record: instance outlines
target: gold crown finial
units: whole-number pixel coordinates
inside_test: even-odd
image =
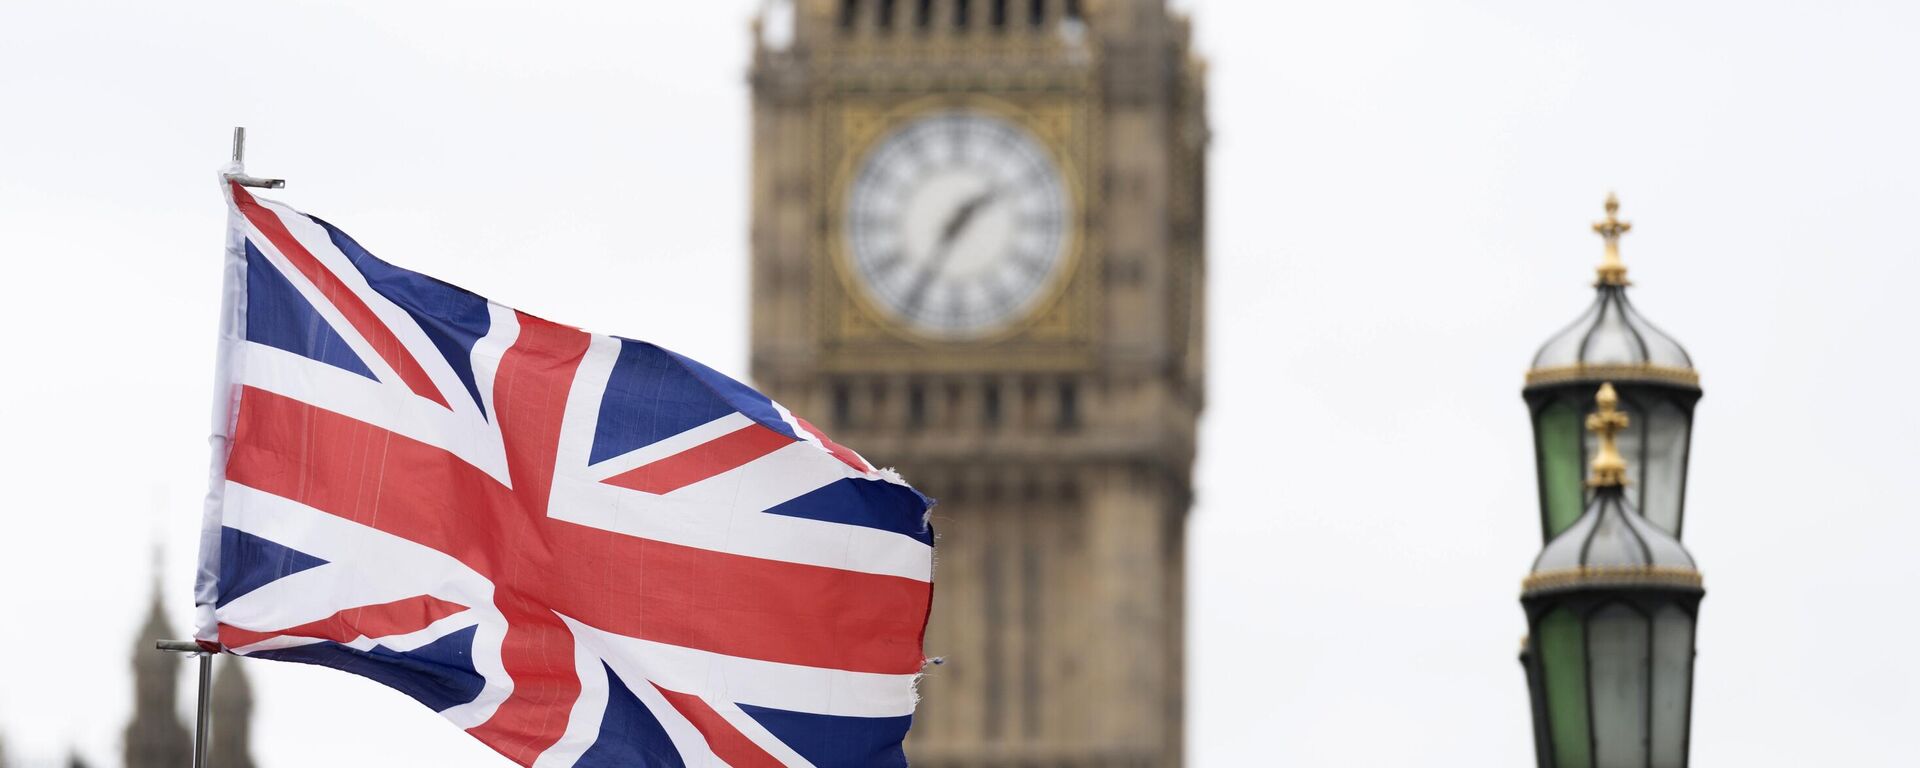
[[[1603,383],[1596,397],[1597,410],[1586,418],[1586,428],[1600,437],[1600,444],[1591,465],[1592,473],[1588,484],[1592,487],[1617,487],[1626,485],[1626,463],[1618,448],[1616,440],[1617,433],[1629,426],[1629,418],[1627,414],[1618,410],[1618,397],[1612,383]]]
[[[1619,252],[1619,237],[1631,230],[1631,223],[1617,219],[1619,207],[1617,196],[1610,192],[1605,203],[1606,220],[1592,225],[1594,231],[1603,237],[1605,244],[1605,251],[1602,264],[1597,269],[1598,283],[1602,285],[1624,286],[1628,284],[1626,277],[1626,268],[1621,260]]]

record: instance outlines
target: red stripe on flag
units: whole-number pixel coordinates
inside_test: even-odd
[[[503,355],[494,382],[494,402],[508,459],[512,502],[523,507],[527,518],[546,518],[562,425],[576,372],[589,347],[592,338],[583,331],[515,311],[519,332],[513,345]],[[489,489],[500,487],[488,478]]]
[[[516,489],[508,491],[487,475],[442,450],[347,417],[262,390],[243,390],[227,479],[447,552],[494,581],[499,591],[516,591],[545,601],[547,608],[609,632],[741,657],[862,672],[908,675],[922,664],[920,638],[931,597],[931,584],[919,580],[757,558],[655,541],[551,519],[524,500],[525,486],[538,486],[543,502],[547,488],[516,474]]]
[[[513,683],[513,692],[486,722],[467,731],[496,751],[522,765],[530,765],[564,735],[573,706],[580,693],[575,657],[576,639],[560,619],[525,595],[496,589],[496,603],[508,621],[501,651],[502,664]]]
[[[365,302],[328,269],[290,233],[278,216],[258,204],[238,183],[230,182],[237,207],[256,226],[293,266],[303,274],[344,317],[413,392],[451,410],[450,406],[418,362]]]
[[[592,579],[608,606],[555,607],[556,611],[578,618],[577,610],[595,610],[593,625],[609,632],[729,655],[800,665],[885,674],[913,674],[923,663],[921,639],[931,598],[931,584],[919,580],[762,559],[625,536],[561,521],[550,539],[578,552],[594,546],[604,560],[563,564],[558,571],[571,578]]]
[[[279,636],[278,634],[269,632],[258,632],[237,627],[221,622],[218,626],[218,639],[221,646],[227,649],[236,649]]]
[[[804,419],[796,415],[794,417],[802,429],[820,441],[832,455],[857,471],[863,472],[871,472],[875,469],[855,452],[834,441],[823,432]]]
[[[322,639],[344,644],[362,637],[377,638],[410,633],[423,629],[445,617],[467,610],[466,606],[424,595],[381,604],[364,606],[343,610],[327,618],[289,628],[268,632],[261,632],[225,624],[220,624],[220,642],[228,648],[238,648],[277,636],[293,636]]]
[[[488,720],[468,733],[522,765],[529,765],[562,737],[581,687],[573,657],[577,640],[550,607],[537,602],[555,588],[549,563],[582,559],[541,543],[540,533],[548,505],[561,428],[572,381],[591,341],[587,333],[516,311],[519,335],[502,357],[494,382],[495,407],[508,460],[511,490],[445,451],[393,435],[391,445],[401,448],[401,463],[445,482],[446,494],[419,487],[395,506],[410,511],[406,525],[424,538],[408,537],[460,559],[495,583],[496,605],[508,621],[500,655],[515,689]],[[560,582],[561,590],[587,586]],[[439,501],[434,496],[457,497]]]
[[[753,423],[733,432],[602,481],[608,484],[654,494],[664,494],[737,468],[793,443],[792,439],[757,423]]]
[[[784,768],[784,764],[768,753],[739,730],[699,697],[666,689],[656,683],[653,687],[700,732],[715,755],[731,768]]]

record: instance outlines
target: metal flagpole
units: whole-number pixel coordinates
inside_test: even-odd
[[[166,640],[155,640],[156,650],[191,654],[198,657],[198,681],[197,704],[192,763],[193,768],[206,768],[209,745],[211,720],[211,703],[210,690],[213,653],[203,648],[196,641]]]
[[[192,768],[207,768],[210,747],[212,659],[216,651],[190,640],[155,640],[155,646],[158,651],[190,654],[198,657],[198,679],[196,716],[192,760]],[[229,180],[247,187],[276,189],[285,187],[285,180],[253,177],[245,174],[243,168],[245,137],[245,127],[235,127],[233,131],[232,158],[235,172],[227,175]]]

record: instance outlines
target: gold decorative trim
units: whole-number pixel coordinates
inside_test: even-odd
[[[1628,415],[1617,410],[1618,397],[1612,383],[1602,383],[1596,397],[1597,411],[1587,416],[1585,424],[1587,430],[1598,435],[1600,444],[1592,463],[1592,473],[1588,483],[1589,488],[1622,487],[1627,484],[1627,468],[1624,458],[1618,450],[1616,437],[1618,432],[1628,427],[1630,422]]]
[[[1607,566],[1603,567],[1583,567],[1533,573],[1524,579],[1522,585],[1522,596],[1526,597],[1581,588],[1660,588],[1694,590],[1703,590],[1703,578],[1699,572],[1690,568],[1663,566]]]
[[[1525,383],[1527,388],[1576,383],[1626,382],[1633,383],[1653,383],[1700,388],[1699,372],[1692,369],[1656,365],[1648,363],[1631,364],[1581,364],[1532,369],[1526,372]]]

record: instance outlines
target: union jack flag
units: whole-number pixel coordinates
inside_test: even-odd
[[[380,261],[340,229],[227,182],[230,207],[211,490],[204,519],[196,637],[204,646],[251,657],[325,665],[372,678],[421,702],[521,766],[902,766],[933,583],[929,499],[760,393],[683,356],[648,343],[589,333],[513,310],[451,285]]]

